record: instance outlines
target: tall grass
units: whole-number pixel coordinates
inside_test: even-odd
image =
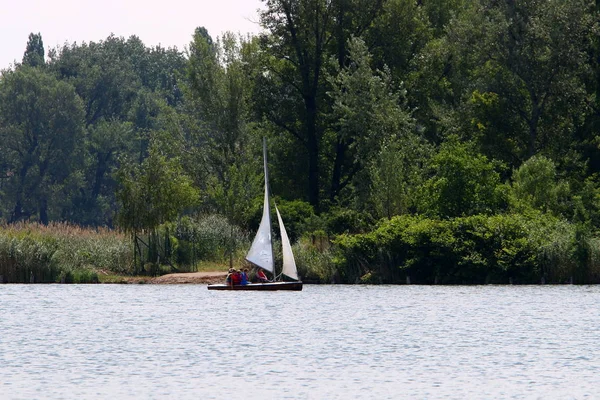
[[[132,248],[131,241],[127,236],[115,231],[102,228],[88,229],[65,223],[53,223],[46,225],[35,223],[18,223],[0,226],[0,274],[3,282],[72,282],[81,283],[98,281],[97,273],[110,272],[120,274],[126,274],[132,272]]]
[[[337,269],[334,260],[334,253],[330,247],[330,241],[323,232],[316,232],[315,234],[303,236],[298,242],[293,245],[293,250],[298,271],[303,281],[307,282],[322,283],[332,283],[339,280]]]
[[[187,217],[179,220],[174,230],[176,245],[174,249],[175,259],[181,270],[196,271],[199,263],[208,261],[221,264],[229,264],[231,259],[237,266],[243,262],[243,258],[251,243],[250,235],[237,226],[230,224],[225,217],[214,214],[193,218]]]

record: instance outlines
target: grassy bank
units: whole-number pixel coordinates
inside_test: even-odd
[[[115,230],[100,228],[85,228],[64,223],[52,223],[48,225],[34,223],[0,224],[0,283],[141,283],[149,281],[151,277],[172,272],[190,272],[227,271],[229,264],[226,250],[227,242],[224,232],[230,232],[229,228],[223,229],[223,222],[214,218],[194,223],[185,220],[177,226],[165,227],[161,228],[158,240],[150,241],[147,236],[142,236],[141,242],[150,243],[153,247],[137,246],[141,254],[137,258],[137,269],[134,263],[134,247],[132,237]],[[233,260],[236,266],[241,262],[242,257],[240,252]],[[150,260],[161,259],[160,266]],[[170,254],[165,254],[167,248]]]
[[[98,282],[101,274],[127,275],[131,272],[133,258],[131,241],[127,236],[115,231],[100,228],[94,229],[87,229],[63,223],[52,223],[47,226],[35,223],[20,223],[0,226],[0,274],[2,282],[21,283],[31,282],[42,283],[62,282],[67,283],[85,283]]]

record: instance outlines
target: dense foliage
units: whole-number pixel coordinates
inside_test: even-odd
[[[28,237],[13,232],[10,224],[28,222],[114,228],[128,232],[129,255],[116,270],[131,273],[157,273],[192,269],[201,260],[238,263],[260,218],[262,199],[261,138],[268,140],[271,188],[294,241],[301,274],[311,281],[452,283],[521,282],[599,282],[600,174],[600,42],[598,38],[599,7],[592,0],[451,0],[265,0],[260,20],[264,32],[254,37],[238,37],[229,33],[215,39],[201,26],[191,33],[187,51],[145,46],[140,39],[110,36],[99,42],[69,44],[46,51],[41,33],[30,34],[21,63],[0,72],[0,218],[7,248],[0,264],[7,275],[25,262],[10,257],[13,246],[30,246]],[[40,259],[57,259],[57,240],[34,240]],[[80,261],[62,259],[46,280],[56,280]],[[30,269],[41,263],[32,259]]]

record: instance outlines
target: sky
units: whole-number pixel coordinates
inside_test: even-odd
[[[259,32],[257,9],[262,8],[264,4],[259,0],[63,0],[0,0],[0,11],[2,18],[0,25],[0,69],[8,68],[14,61],[21,62],[30,33],[41,33],[46,53],[49,49],[68,43],[96,42],[106,39],[111,33],[126,38],[135,34],[148,46],[176,47],[181,50],[190,43],[195,27],[204,26],[212,37],[216,38],[226,31],[245,34]]]

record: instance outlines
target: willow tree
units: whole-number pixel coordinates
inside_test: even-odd
[[[157,230],[161,224],[174,221],[186,209],[197,203],[199,192],[193,187],[191,179],[185,174],[178,160],[173,158],[168,158],[162,154],[158,143],[153,143],[150,147],[148,157],[140,164],[125,162],[116,174],[119,185],[117,192],[117,198],[120,204],[118,215],[119,226],[132,234],[134,246],[134,254],[142,259],[142,253],[140,243],[144,243],[142,237],[145,233],[156,245],[157,241]],[[136,263],[135,272],[141,272]],[[149,247],[151,252],[156,252],[155,248]],[[161,261],[150,259],[152,263]]]

